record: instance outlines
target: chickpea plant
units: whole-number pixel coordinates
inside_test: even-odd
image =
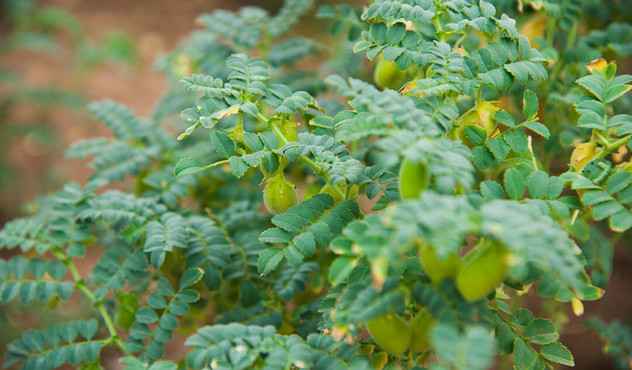
[[[632,116],[625,114],[632,77],[617,73],[616,62],[604,60],[631,52],[629,40],[604,37],[612,30],[632,32],[630,24],[603,21],[605,12],[617,13],[617,3],[595,5],[593,1],[377,0],[363,8],[342,4],[318,9],[319,22],[332,21],[334,34],[341,34],[341,50],[319,68],[302,69],[301,58],[332,51],[313,39],[285,34],[314,5],[308,0],[287,0],[275,16],[257,7],[245,7],[236,12],[218,11],[198,17],[204,27],[157,65],[176,81],[149,118],[138,118],[124,105],[107,100],[89,104],[91,111],[115,136],[81,141],[68,148],[68,157],[92,157],[93,177],[84,185],[69,183],[60,191],[37,200],[34,214],[8,222],[0,232],[0,247],[21,251],[0,264],[0,298],[3,304],[42,302],[61,310],[70,298],[89,301],[93,307],[85,319],[25,331],[9,344],[4,365],[33,369],[55,368],[64,364],[98,369],[108,346],[128,369],[274,368],[376,368],[487,369],[495,363],[520,369],[542,369],[575,364],[572,354],[558,339],[564,321],[550,309],[538,317],[524,307],[522,296],[530,290],[559,309],[570,306],[579,315],[585,301],[600,299],[610,276],[614,242],[632,227],[632,165],[627,155],[632,131]],[[84,277],[77,268],[86,252],[104,250],[92,272]],[[108,190],[104,186],[130,176],[137,180],[130,191]],[[178,360],[173,349],[183,336],[188,355]],[[177,139],[169,128],[187,122]],[[594,323],[607,337],[607,326]],[[612,353],[626,357],[626,348]]]

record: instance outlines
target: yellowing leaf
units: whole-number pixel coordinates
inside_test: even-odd
[[[579,172],[591,161],[592,161],[601,150],[597,148],[596,143],[592,141],[589,142],[577,144],[574,150],[571,155],[570,164],[574,167],[577,172]]]
[[[608,65],[608,64],[605,59],[601,58],[592,61],[587,64],[587,70],[592,74],[600,73],[601,74],[605,74],[606,69]]]

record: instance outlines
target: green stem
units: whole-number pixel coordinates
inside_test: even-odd
[[[578,28],[578,22],[576,21],[574,21],[572,26],[569,32],[567,39],[567,44],[566,42],[567,47],[573,45],[575,42],[577,34]]]
[[[552,47],[553,46],[554,38],[556,30],[555,18],[551,17],[548,19],[547,26],[547,42],[548,46]]]
[[[316,173],[324,178],[326,182],[334,191],[341,199],[345,199],[345,195],[340,188],[336,185],[330,183],[329,175],[319,166],[315,162],[308,158],[304,156],[300,156],[299,159],[313,169]],[[258,113],[257,118],[268,124],[279,139],[284,145],[289,142],[280,129],[277,125],[273,124],[269,124],[267,119],[260,113]]]
[[[598,141],[605,147],[606,147],[610,144],[609,143],[608,139],[603,136],[598,132],[595,130],[593,130],[593,132]]]
[[[514,327],[511,322],[510,322],[503,317],[500,311],[497,307],[490,307],[503,322],[509,326],[516,336],[520,338],[522,340],[528,345],[529,341],[517,330]],[[541,354],[534,350],[536,354],[540,359],[549,369],[553,369],[553,367]]]
[[[625,145],[631,140],[632,136],[632,135],[629,135],[625,137],[617,140],[613,142],[607,142],[606,140],[606,145],[604,146],[604,150],[602,150],[594,157],[597,159],[604,158],[611,153],[617,151],[620,147]]]
[[[632,136],[632,135],[630,135],[613,142],[606,146],[606,150],[607,150],[611,152],[618,150],[620,147],[625,145],[631,140]]]
[[[528,136],[527,145],[528,143],[528,150],[530,151],[532,159],[532,163],[534,170],[538,170],[537,162],[533,151],[532,142],[532,137],[530,136]]]
[[[228,159],[227,159],[225,160],[219,161],[208,165],[202,168],[205,170],[219,165],[225,164],[230,162],[229,161]]]
[[[60,259],[68,268],[75,281],[76,288],[82,292],[92,302],[95,307],[97,307],[102,317],[110,335],[109,342],[115,343],[128,357],[136,357],[125,348],[124,344],[119,337],[111,317],[104,306],[102,301],[97,300],[92,291],[86,286],[71,257],[67,257],[60,251],[55,251],[54,253],[56,257]]]

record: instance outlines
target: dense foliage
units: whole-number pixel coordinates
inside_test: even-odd
[[[487,369],[499,360],[518,369],[543,369],[558,364],[573,366],[573,356],[558,339],[563,320],[533,316],[520,299],[530,289],[555,306],[571,305],[576,314],[582,314],[582,301],[600,299],[611,274],[614,242],[632,227],[632,164],[628,155],[632,126],[628,96],[632,76],[617,73],[616,63],[604,60],[632,54],[630,8],[588,0],[540,1],[430,0],[375,1],[365,8],[338,5],[317,10],[322,23],[331,20],[344,48],[334,53],[317,40],[285,34],[314,4],[309,0],[287,0],[276,16],[254,6],[202,15],[199,20],[205,27],[157,65],[176,81],[150,118],[140,118],[124,105],[108,100],[89,104],[91,112],[113,132],[113,137],[79,141],[65,152],[69,157],[90,158],[94,174],[86,185],[69,183],[58,192],[39,199],[33,214],[7,223],[0,233],[0,247],[22,251],[7,261],[0,261],[0,301],[40,301],[61,309],[76,294],[94,306],[92,317],[27,331],[8,345],[5,364],[31,369],[55,368],[65,363],[97,369],[103,348],[117,346],[123,355],[120,361],[129,369],[230,368],[378,368]],[[624,367],[631,352],[630,334],[621,327],[595,322]],[[104,248],[97,265],[86,277],[76,267],[88,249]],[[174,363],[166,345],[175,334],[186,336],[187,356]],[[134,176],[136,186],[128,192],[111,189],[108,184]],[[318,69],[302,59],[329,51],[331,58]],[[373,82],[362,69],[365,56],[372,61]],[[171,127],[186,122],[176,140]]]

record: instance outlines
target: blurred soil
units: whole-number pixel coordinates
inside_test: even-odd
[[[64,52],[53,55],[31,51],[16,52],[0,61],[0,67],[19,70],[33,86],[44,87],[52,86],[72,88],[81,93],[87,102],[107,98],[124,103],[140,116],[149,115],[167,87],[165,78],[152,67],[156,57],[171,50],[196,27],[194,20],[200,14],[220,8],[235,9],[250,3],[266,7],[273,11],[279,1],[195,0],[143,0],[139,1],[119,0],[97,1],[65,0],[45,0],[41,6],[59,6],[80,19],[88,40],[99,41],[108,31],[122,31],[132,38],[140,59],[136,67],[124,67],[112,64],[100,66],[79,78],[72,73],[73,52],[69,44]],[[79,139],[100,136],[109,136],[109,132],[100,126],[85,110],[71,111],[56,107],[42,117],[26,103],[15,110],[14,120],[0,124],[0,131],[17,122],[45,119],[58,136],[54,145],[42,149],[30,134],[16,138],[8,146],[0,149],[7,162],[19,170],[20,176],[0,190],[0,225],[21,213],[20,207],[24,202],[53,189],[68,181],[76,181],[83,185],[91,173],[85,161],[63,158],[63,150]],[[604,298],[598,301],[585,303],[585,316],[578,318],[569,313],[570,321],[565,328],[561,340],[574,353],[577,369],[612,369],[612,361],[601,353],[602,344],[594,332],[585,328],[582,320],[587,317],[600,316],[608,322],[612,319],[629,317],[632,312],[632,297],[628,294],[632,281],[632,258],[628,252],[629,245],[621,242],[617,249],[613,276]],[[33,318],[18,309],[0,316],[11,317],[15,326],[40,326],[47,318]],[[181,336],[174,333],[174,339],[168,345],[167,352],[169,359],[179,359],[186,353]],[[79,267],[83,277],[89,273],[102,251],[91,249]],[[108,369],[120,368],[117,350],[111,349],[112,356],[105,356],[102,365]],[[537,302],[531,291],[526,298],[526,302]],[[76,307],[63,315],[77,315],[80,310]],[[533,304],[534,312],[537,315],[537,305]]]

